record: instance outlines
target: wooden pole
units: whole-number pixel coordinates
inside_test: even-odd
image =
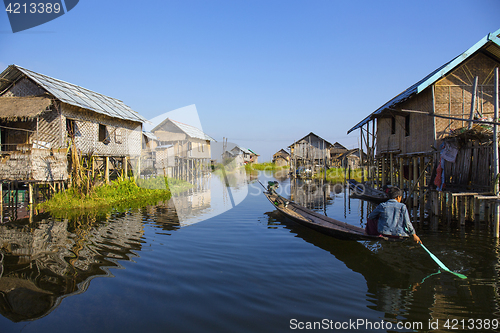
[[[109,183],[109,158],[107,155],[105,158],[105,179],[106,183]]]
[[[399,188],[403,190],[404,188],[404,171],[403,158],[401,155],[399,158]]]
[[[493,194],[497,195],[499,194],[498,187],[497,179],[499,170],[498,137],[498,129],[496,123],[493,127],[493,161],[494,183],[495,185]],[[494,122],[498,122],[499,104],[499,69],[500,68],[496,67],[494,73]],[[494,236],[499,239],[500,219],[500,209],[499,204],[497,201],[495,204],[494,227]]]
[[[415,190],[417,185],[418,179],[418,170],[417,157],[414,156],[412,159],[413,169],[413,187],[414,191],[413,198],[413,207],[415,207],[418,205],[418,201]]]
[[[425,203],[424,196],[425,181],[426,177],[424,176],[420,176],[419,185],[419,195],[420,215],[420,221],[423,222],[424,214]],[[419,159],[420,159],[420,170],[421,174],[425,174],[425,166],[424,155],[421,155]]]
[[[386,165],[386,159],[385,155],[382,155],[381,158],[381,170],[382,174],[381,176],[382,182],[381,186],[387,185],[386,184],[386,171],[385,173]]]
[[[124,162],[123,160],[124,176],[126,180],[128,177],[128,156],[126,156],[123,158]]]
[[[29,200],[29,205],[31,206],[33,203],[33,187],[32,183],[28,183]]]
[[[469,119],[472,120],[473,120],[476,103],[477,90],[478,82],[478,76],[475,76],[473,86],[472,97],[471,104],[470,115]],[[473,123],[471,122],[469,122],[468,129],[471,129]]]
[[[363,152],[363,129],[361,126],[360,131],[360,157],[361,175],[361,181],[363,184],[364,180],[364,169]]]
[[[393,153],[390,153],[390,180],[391,186],[394,186],[395,182],[394,181],[394,172],[393,157]]]

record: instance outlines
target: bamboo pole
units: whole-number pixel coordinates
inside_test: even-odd
[[[28,183],[29,200],[29,205],[31,206],[33,203],[33,187],[32,183]]]
[[[105,158],[105,179],[106,183],[109,183],[109,158],[107,155]]]
[[[470,115],[469,119],[472,120],[473,120],[476,103],[477,90],[478,82],[478,76],[475,76],[473,86],[472,98],[471,103]],[[468,129],[471,129],[473,123],[469,121]]]
[[[124,159],[123,164],[124,164],[123,168],[124,166],[124,176],[126,180],[128,177],[128,156],[125,156]]]

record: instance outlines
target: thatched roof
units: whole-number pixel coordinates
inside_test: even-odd
[[[50,98],[44,97],[0,97],[0,119],[4,119],[9,121],[14,120],[25,120],[32,119],[47,110],[47,108],[51,105],[52,101]]]

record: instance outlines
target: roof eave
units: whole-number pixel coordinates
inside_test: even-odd
[[[425,78],[416,84],[410,87],[402,93],[398,95],[369,115],[353,127],[347,131],[347,134],[363,126],[383,111],[405,101],[414,95],[419,94],[438,80],[443,77],[465,60],[482,48],[489,42],[492,42],[500,46],[500,29],[487,35],[464,52],[437,70],[427,78]]]

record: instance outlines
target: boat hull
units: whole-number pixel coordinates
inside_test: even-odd
[[[400,241],[406,239],[407,237],[390,238],[367,234],[365,229],[348,224],[323,215],[301,206],[291,201],[289,201],[275,193],[263,192],[268,199],[278,211],[290,219],[300,224],[326,235],[345,240],[379,240]]]

